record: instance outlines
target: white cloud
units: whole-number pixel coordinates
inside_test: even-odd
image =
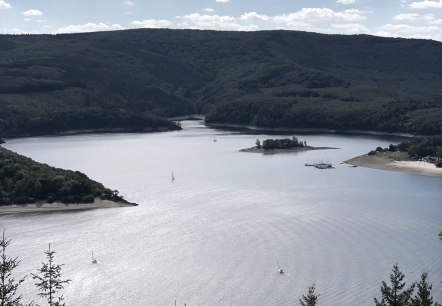
[[[442,29],[435,25],[430,25],[420,26],[404,24],[386,24],[377,28],[377,32],[374,33],[374,35],[391,37],[400,37],[421,39],[425,39],[442,40]]]
[[[188,15],[175,17],[184,21],[177,26],[184,28],[211,29],[234,29],[240,26],[236,21],[234,17],[229,16],[207,15],[201,15],[198,13],[193,13]]]
[[[350,23],[346,24],[331,24],[332,28],[343,31],[347,34],[367,33],[369,33],[369,30],[364,25],[356,23]]]
[[[255,12],[247,12],[240,16],[240,20],[249,22],[254,21],[265,21],[269,20],[269,17],[266,15],[261,15]]]
[[[131,0],[128,0],[124,1],[124,4],[127,6],[134,6],[134,2],[130,1]]]
[[[337,0],[336,3],[341,4],[347,5],[352,4],[353,4],[357,1],[355,0]]]
[[[413,2],[410,4],[409,5],[410,8],[414,9],[418,9],[437,8],[441,8],[442,10],[442,0],[437,1],[425,0],[424,1],[414,2]]]
[[[22,30],[18,28],[14,28],[10,29],[0,29],[0,34],[28,34],[31,32],[23,30]]]
[[[411,34],[418,33],[422,33],[433,32],[442,31],[439,27],[435,26],[417,26],[405,24],[386,24],[378,28],[379,29],[383,31],[390,32],[407,33]]]
[[[41,11],[33,9],[30,9],[28,10],[24,12],[23,11],[23,15],[30,17],[42,16],[44,14]]]
[[[42,19],[37,20],[30,18],[26,18],[23,20],[27,22],[36,21],[38,23],[46,23],[49,21]]]
[[[56,33],[77,33],[86,32],[105,31],[116,30],[120,30],[124,29],[121,25],[117,24],[113,24],[109,25],[104,23],[85,23],[87,24],[79,25],[70,25],[63,27],[59,28]]]
[[[231,0],[216,0],[217,3],[227,3]]]
[[[183,21],[177,24],[178,28],[202,29],[223,30],[249,31],[255,31],[260,29],[259,26],[252,24],[245,25],[240,23],[241,20],[231,16],[207,15],[202,15],[198,13],[193,13],[188,15],[175,17]]]
[[[215,10],[211,8],[204,8],[203,11],[208,12],[214,12]]]
[[[423,15],[415,13],[402,13],[404,14],[399,14],[393,17],[393,20],[404,21],[414,21],[421,20],[427,22],[434,22],[435,20],[435,18],[433,14],[427,14]]]
[[[399,14],[393,17],[394,20],[404,21],[405,20],[410,20],[410,21],[418,19],[420,15],[415,13],[402,13],[404,14]]]
[[[134,21],[130,24],[140,27],[147,28],[164,28],[169,27],[174,24],[173,23],[167,20],[148,19],[146,20],[138,21]]]
[[[0,10],[3,9],[7,9],[11,8],[11,4],[4,1],[5,0],[0,0]]]
[[[341,21],[350,22],[355,23],[353,22],[364,20],[367,18],[361,14],[368,13],[354,9],[347,10],[341,11],[335,11],[331,9],[327,8],[304,8],[299,11],[293,13],[281,15],[273,17],[273,21],[282,29],[299,29],[317,31],[317,27],[313,26],[314,23],[321,22]]]

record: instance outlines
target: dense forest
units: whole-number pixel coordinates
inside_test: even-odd
[[[95,198],[107,199],[113,201],[127,203],[123,198],[118,195],[118,191],[108,189],[99,183],[89,179],[85,174],[77,171],[71,171],[55,168],[44,164],[38,163],[32,160],[0,147],[0,205],[33,203],[39,201],[50,203],[57,201],[65,203],[90,203],[94,202]]]
[[[307,143],[304,141],[300,141],[294,136],[293,135],[292,139],[288,138],[280,139],[269,139],[263,140],[262,145],[258,139],[256,142],[256,148],[261,148],[265,150],[280,149],[300,148],[307,147]]]
[[[266,127],[288,127],[372,130],[421,134],[441,134],[442,127],[442,43],[434,41],[377,37],[365,35],[330,35],[291,31],[226,32],[192,30],[141,29],[124,31],[55,35],[0,35],[0,137],[11,137],[90,129],[159,130],[179,128],[164,118],[197,113],[205,114],[208,123],[225,123],[248,124]]]

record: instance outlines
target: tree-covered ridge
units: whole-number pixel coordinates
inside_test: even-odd
[[[135,116],[139,119],[176,116],[197,113],[204,113],[208,122],[236,123],[270,127],[292,127],[371,130],[425,134],[439,134],[442,130],[442,53],[442,43],[433,41],[385,38],[362,35],[347,36],[288,31],[227,32],[190,30],[145,29],[139,30],[61,35],[0,35],[0,138],[74,129],[103,128],[115,128],[131,126],[132,119],[120,119]],[[143,127],[164,126],[164,122],[153,123],[146,119]],[[99,117],[108,118],[100,122]]]
[[[51,203],[55,201],[59,201],[65,203],[92,203],[96,197],[111,200],[118,202],[126,202],[122,197],[118,196],[118,191],[113,191],[106,188],[101,184],[89,179],[86,175],[78,171],[65,170],[52,167],[45,164],[38,163],[29,158],[19,155],[4,148],[0,148],[0,205],[33,203],[39,201]]]

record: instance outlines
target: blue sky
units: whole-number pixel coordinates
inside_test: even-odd
[[[442,41],[442,0],[154,0],[0,0],[0,33],[60,33],[83,32],[140,28],[182,28],[247,31],[279,29],[310,31],[324,33],[357,34],[363,33],[384,36],[432,39]]]

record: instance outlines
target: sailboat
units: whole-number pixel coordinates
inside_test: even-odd
[[[172,170],[171,176],[171,180],[174,181],[175,179],[174,173]]]
[[[92,253],[92,263],[95,264],[97,263],[97,261],[94,257],[93,250]]]
[[[284,274],[284,273],[283,269],[281,269],[278,258],[276,258],[278,267],[278,271],[280,274]]]
[[[217,140],[216,136],[214,136],[213,141],[213,142],[217,142]]]

